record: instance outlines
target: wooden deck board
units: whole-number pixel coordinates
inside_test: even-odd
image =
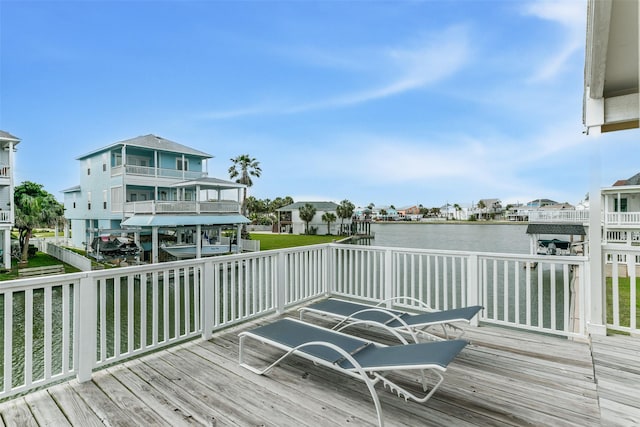
[[[258,376],[238,365],[238,328],[215,335],[211,341],[196,340],[94,373],[92,381],[80,384],[74,380],[0,403],[0,425],[140,426],[145,425],[266,426],[306,426],[329,425],[356,427],[376,424],[376,414],[370,395],[362,382],[295,357],[289,359],[265,376]],[[634,392],[640,380],[639,360],[640,340],[627,337],[597,337],[589,344],[491,326],[468,327],[465,337],[472,342],[449,366],[442,386],[426,404],[407,402],[379,386],[377,388],[387,426],[540,426],[623,426],[640,424],[640,406]],[[277,354],[273,349],[248,340],[246,352],[257,364]],[[417,387],[412,377],[404,374],[395,376],[404,386]],[[263,320],[247,327],[268,321]]]
[[[640,339],[618,335],[606,337],[593,337],[591,344],[597,388],[601,410],[603,426],[635,426],[640,425],[640,402],[637,397],[637,390],[640,383]]]

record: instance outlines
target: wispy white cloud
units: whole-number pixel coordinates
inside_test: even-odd
[[[541,63],[532,77],[532,81],[545,81],[551,79],[564,70],[569,59],[577,52],[584,48],[584,34],[586,26],[586,1],[582,0],[542,0],[529,3],[524,7],[523,12],[527,15],[534,16],[540,19],[554,22],[562,26],[565,32],[565,39],[559,42],[555,53],[545,61]]]
[[[445,79],[454,74],[466,65],[470,55],[468,34],[464,27],[452,27],[436,35],[422,38],[410,45],[380,50],[376,52],[359,53],[360,60],[369,64],[357,70],[363,79],[382,82],[363,90],[355,90],[330,96],[310,102],[300,103],[293,102],[259,107],[253,107],[214,111],[199,115],[211,119],[227,119],[262,114],[292,114],[324,109],[347,107],[386,98],[415,90],[420,90]],[[336,59],[326,60],[333,65],[354,63],[352,59]],[[345,71],[352,72],[352,67],[348,64]],[[348,52],[342,52],[348,58]]]

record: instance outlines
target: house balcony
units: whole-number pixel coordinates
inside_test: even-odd
[[[407,402],[382,387],[377,387],[387,425],[637,425],[640,421],[640,402],[632,397],[639,379],[637,367],[638,338],[626,336],[592,336],[588,342],[591,307],[600,303],[608,319],[607,326],[638,335],[635,310],[614,302],[611,314],[599,291],[593,292],[588,276],[589,259],[581,257],[477,253],[334,244],[312,246],[3,282],[0,292],[4,302],[4,360],[0,390],[0,412],[4,424],[127,425],[270,425],[287,426],[344,425],[363,426],[376,424],[376,413],[365,384],[296,358],[288,359],[263,377],[238,366],[238,333],[282,316],[298,317],[298,307],[329,295],[372,302],[394,297],[418,298],[438,310],[478,304],[485,308],[479,315],[479,325],[464,326],[466,338],[472,341],[443,373],[444,383],[427,403]],[[275,354],[268,347],[255,345],[246,350],[251,357],[263,360]],[[367,328],[354,332],[391,344],[390,338]],[[401,382],[417,392],[421,389],[411,376],[400,375]],[[614,295],[621,293],[622,277],[609,281]],[[311,315],[304,320],[326,326],[327,320]],[[612,255],[613,272],[618,271],[620,253]],[[408,299],[401,305],[410,310],[418,307]]]
[[[124,204],[124,211],[125,215],[130,216],[137,214],[206,214],[229,213],[240,213],[240,203],[235,201],[208,201],[204,202],[200,201],[156,201],[152,200],[150,201],[129,202]]]
[[[528,222],[542,222],[565,223],[578,223],[587,224],[589,221],[589,210],[530,210],[528,211],[519,211],[517,216],[528,217]]]
[[[627,228],[640,228],[640,212],[607,212],[606,215],[606,226],[620,227]]]
[[[8,165],[0,163],[0,185],[10,185],[11,181],[11,169]]]
[[[207,172],[197,171],[190,171],[139,166],[131,165],[125,166],[117,166],[111,168],[111,176],[117,176],[126,173],[127,176],[135,176],[147,178],[165,178],[175,180],[177,179],[182,180],[190,180],[202,178],[208,176]]]

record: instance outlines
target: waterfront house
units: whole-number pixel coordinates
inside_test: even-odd
[[[629,246],[640,246],[640,173],[626,179],[621,179],[617,181],[610,187],[601,188],[601,201],[603,208],[604,215],[603,228],[603,242],[606,244],[623,244]]]
[[[503,215],[503,210],[501,202],[499,199],[482,199],[478,201],[477,205],[472,208],[472,214],[476,216],[478,220],[479,219],[494,219],[498,218]]]
[[[399,220],[420,220],[422,216],[420,207],[415,205],[401,208],[398,209]]]
[[[14,170],[14,154],[20,139],[5,131],[0,130],[0,246],[2,253],[2,262],[3,268],[7,269],[11,268],[11,233],[14,223],[14,186],[15,186],[13,174]]]
[[[278,230],[283,233],[302,234],[306,233],[306,223],[300,217],[300,209],[308,204],[315,208],[316,212],[313,218],[309,223],[309,231],[315,229],[317,232],[312,234],[340,234],[340,227],[343,221],[337,214],[338,205],[334,202],[320,201],[305,201],[301,202],[296,202],[278,209]],[[336,217],[336,222],[332,223],[328,233],[327,232],[327,223],[322,221],[322,216],[326,213],[333,213]],[[350,219],[344,219],[345,226],[351,223]]]
[[[168,256],[160,248],[163,243],[193,244],[200,249],[203,235],[210,239],[220,238],[222,229],[226,227],[236,228],[249,221],[240,212],[243,185],[228,181],[208,177],[207,162],[211,155],[152,134],[113,143],[76,158],[80,164],[80,185],[64,190],[65,217],[70,221],[73,246],[92,250],[91,243],[98,238],[107,239],[111,236],[132,236],[136,244],[143,249],[142,260],[156,262]]]
[[[372,219],[382,221],[395,221],[399,219],[399,212],[392,206],[381,206],[379,207],[375,207],[372,212]]]

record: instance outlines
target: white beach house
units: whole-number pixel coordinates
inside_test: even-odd
[[[20,139],[7,132],[0,130],[0,247],[2,251],[2,264],[5,269],[11,268],[11,230],[14,224],[14,206],[13,202],[14,196],[14,186],[15,186],[13,174],[14,168],[14,154]]]

